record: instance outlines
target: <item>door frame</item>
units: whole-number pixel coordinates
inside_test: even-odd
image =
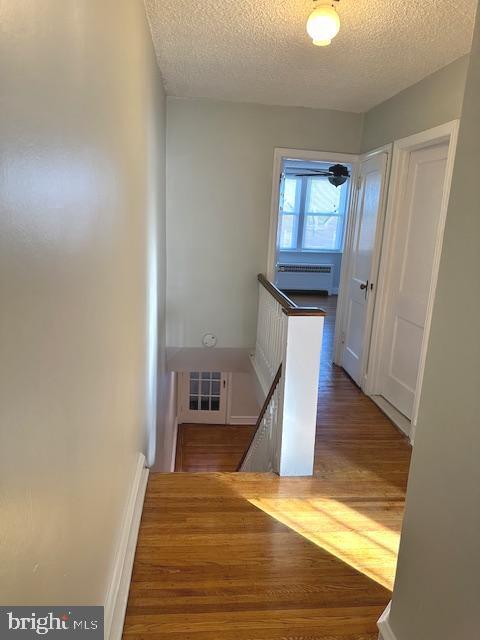
[[[177,416],[179,424],[185,423],[190,424],[227,424],[229,396],[230,392],[230,377],[228,373],[220,371],[220,402],[223,403],[223,410],[219,413],[208,410],[208,411],[198,410],[192,413],[188,407],[188,398],[190,394],[190,371],[181,371],[177,373]],[[219,418],[223,415],[223,419]],[[199,369],[200,373],[203,370]]]
[[[267,265],[266,272],[267,279],[274,283],[275,277],[275,269],[277,253],[277,241],[279,209],[279,189],[281,177],[282,161],[286,159],[302,160],[323,162],[346,163],[352,166],[351,178],[352,184],[356,184],[357,176],[359,155],[355,154],[283,148],[275,148],[274,153],[272,186],[269,231]],[[347,225],[352,204],[352,198],[357,189],[351,188],[347,208]]]
[[[394,142],[383,238],[382,255],[379,270],[376,303],[371,335],[369,369],[364,390],[367,395],[378,395],[380,388],[381,350],[384,334],[384,328],[388,299],[387,290],[391,275],[393,246],[395,241],[395,224],[400,204],[399,196],[404,188],[408,169],[408,159],[411,152],[446,142],[449,144],[445,177],[445,187],[443,195],[434,255],[431,285],[428,298],[426,319],[420,357],[418,377],[411,423],[410,438],[413,444],[429,339],[430,329],[443,241],[458,136],[459,120],[455,119],[444,124],[404,138]]]
[[[365,384],[370,354],[370,339],[374,314],[375,303],[378,292],[377,283],[379,279],[379,274],[389,187],[393,144],[387,144],[359,156],[358,159],[357,174],[354,191],[354,195],[350,203],[350,210],[348,216],[345,245],[342,263],[338,297],[334,341],[333,359],[335,364],[341,366],[344,348],[343,335],[345,328],[348,286],[352,264],[353,246],[359,190],[360,163],[386,152],[387,158],[384,183],[382,187],[382,193],[377,222],[375,245],[373,254],[371,271],[375,279],[375,285],[373,295],[369,294],[365,330],[365,338],[367,343],[364,347],[361,378],[362,382],[361,388],[363,389]]]

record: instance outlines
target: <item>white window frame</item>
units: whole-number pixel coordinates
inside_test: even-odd
[[[313,176],[303,176],[296,178],[301,181],[299,203],[298,210],[290,212],[288,211],[279,211],[279,228],[278,239],[280,252],[321,253],[342,253],[344,246],[345,232],[350,184],[342,189],[338,213],[336,212],[311,212],[306,210],[307,200],[307,196],[310,184],[312,180],[325,180],[328,178]],[[312,217],[337,217],[341,219],[341,229],[337,244],[334,248],[325,248],[305,247],[305,223],[307,216]],[[281,229],[283,217],[293,215],[297,216],[296,231],[296,242],[294,247],[284,247],[280,246]],[[282,173],[282,180],[289,176]]]

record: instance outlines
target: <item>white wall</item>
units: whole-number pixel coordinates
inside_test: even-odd
[[[232,424],[245,424],[254,423],[260,412],[261,408],[257,398],[255,374],[252,368],[249,372],[232,372],[231,379],[230,405],[228,413],[228,422]],[[244,418],[250,418],[251,420],[246,422]]]
[[[362,115],[331,111],[234,103],[196,99],[169,98],[167,109],[167,231],[168,237],[167,260],[167,343],[171,346],[199,347],[204,333],[211,332],[217,335],[219,347],[251,347],[254,341],[256,312],[256,273],[266,269],[269,218],[274,146],[355,153],[372,149],[400,138],[459,117],[462,105],[468,56],[464,56]],[[338,287],[341,255],[331,256],[336,268],[334,286]]]
[[[362,122],[362,115],[342,112],[187,99],[169,98],[167,104],[167,307],[168,311],[167,336],[169,346],[199,347],[204,333],[211,332],[218,336],[218,347],[250,347],[255,343],[257,291],[256,274],[266,269],[274,147],[281,147],[354,153],[359,151]]]
[[[480,524],[480,342],[478,329],[480,313],[480,217],[479,213],[480,189],[478,170],[480,163],[480,25],[478,19],[468,76],[449,206],[420,407],[390,621],[390,625],[397,640],[470,640],[479,636],[480,552],[479,540]]]
[[[373,108],[365,114],[365,118],[362,139],[362,151],[369,151],[399,139],[450,121],[459,118],[461,114],[469,56],[463,56],[455,61],[392,97],[388,100]]]
[[[157,430],[156,447],[156,455],[155,462],[151,468],[151,472],[169,472],[174,470],[177,434],[177,378],[175,373],[171,372],[167,372],[160,376],[161,383],[160,387]]]
[[[1,520],[0,602],[4,604],[104,604],[122,518],[139,451],[146,451],[146,433],[154,431],[156,350],[156,215],[162,212],[162,196],[155,170],[161,171],[163,90],[140,0],[41,0],[0,2],[0,154],[2,166],[0,173],[0,490]]]

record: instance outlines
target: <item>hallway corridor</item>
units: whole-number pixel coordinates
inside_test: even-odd
[[[340,369],[331,364],[335,302],[334,298],[321,301],[327,312],[319,389],[315,473],[313,478],[279,478],[272,474],[196,473],[151,474],[149,482],[136,555],[124,632],[127,639],[257,640],[377,640],[376,621],[389,601],[394,577],[410,456],[410,445],[383,414]]]

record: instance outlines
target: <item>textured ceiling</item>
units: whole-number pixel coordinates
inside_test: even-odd
[[[327,108],[363,112],[470,51],[476,0],[341,0],[338,7],[342,29],[329,47],[314,47],[305,31],[305,23],[314,3],[309,0],[145,0],[158,59],[168,95],[212,98],[245,102]]]

